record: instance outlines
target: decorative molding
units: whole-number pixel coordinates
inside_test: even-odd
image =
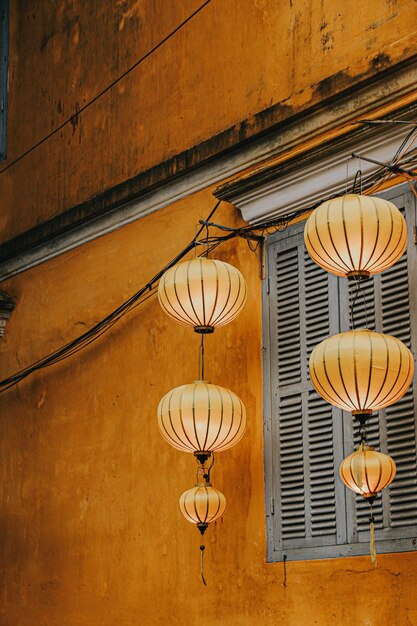
[[[3,337],[8,320],[16,305],[16,299],[4,292],[0,290],[0,338]]]
[[[235,126],[175,157],[87,201],[73,207],[61,214],[0,245],[0,281],[17,274],[126,225],[198,191],[235,175],[250,167],[277,156],[330,131],[336,134],[346,133],[346,126],[352,121],[369,114],[377,107],[391,107],[398,114],[416,106],[415,79],[417,64],[417,55],[376,75],[361,77],[362,81],[346,86],[337,75],[322,82],[320,94],[328,93],[330,84],[343,90],[302,111],[295,112],[283,103],[262,112],[253,119]],[[355,128],[354,133],[361,134],[364,130]]]
[[[312,151],[302,157],[295,158],[281,165],[264,168],[253,175],[221,186],[215,192],[216,197],[231,202],[241,210],[243,218],[248,222],[254,224],[260,221],[290,213],[312,206],[333,194],[343,193],[348,183],[353,183],[356,172],[360,168],[364,176],[374,172],[378,166],[363,160],[359,163],[358,159],[351,159],[352,151],[383,162],[389,162],[410,130],[410,126],[384,125],[367,127],[366,131],[358,135],[345,136]],[[408,118],[417,120],[416,113]]]

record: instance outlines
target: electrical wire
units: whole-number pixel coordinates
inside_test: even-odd
[[[265,236],[286,228],[296,218],[311,211],[325,201],[340,195],[335,193],[329,197],[322,199],[313,205],[295,212],[261,222],[257,225],[234,228],[210,222],[222,200],[217,201],[207,218],[200,221],[200,226],[194,238],[163,268],[145,285],[107,316],[96,324],[92,328],[60,348],[0,382],[0,394],[26,378],[32,373],[62,361],[84,349],[99,338],[128,313],[146,301],[155,294],[159,280],[166,271],[177,263],[200,244],[206,248],[200,256],[206,256],[226,241],[238,237],[245,239],[252,249],[256,252],[256,246],[252,246],[251,241],[259,242]],[[404,151],[411,146],[417,138],[417,129],[412,129],[402,143],[390,163],[379,168],[372,174],[362,178],[362,192],[370,193],[384,181],[391,176],[396,175],[395,167],[405,162],[417,168],[417,149],[409,150],[406,154]],[[215,228],[227,234],[216,236],[205,236],[203,240],[198,239],[204,229],[207,233],[209,228]]]
[[[0,175],[8,170],[35,150],[77,118],[82,113],[117,85],[121,81],[134,70],[162,46],[209,4],[213,0],[207,0],[169,33],[157,44],[141,57],[126,70],[79,109],[58,126],[14,159],[6,166],[0,170]]]
[[[198,238],[205,227],[201,226],[192,240],[163,268],[144,286],[102,320],[95,324],[92,328],[55,351],[33,363],[29,366],[6,378],[0,382],[0,394],[35,372],[55,364],[75,354],[89,345],[100,337],[129,312],[147,300],[155,293],[159,280],[168,269],[177,263],[189,253],[196,245]],[[221,202],[220,200],[216,202],[208,217],[207,222],[211,219]],[[220,243],[216,242],[210,246],[213,250]]]

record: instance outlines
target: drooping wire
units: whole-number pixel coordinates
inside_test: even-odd
[[[146,53],[141,57],[119,76],[87,102],[58,126],[10,162],[7,166],[0,170],[0,175],[8,170],[35,150],[73,121],[82,113],[117,85],[121,81],[134,70],[162,46],[182,28],[207,6],[213,0],[206,0],[191,14]]]
[[[89,330],[50,354],[40,359],[29,366],[6,378],[0,382],[0,393],[10,388],[34,372],[59,362],[67,358],[95,341],[125,315],[137,306],[141,304],[154,294],[159,280],[166,271],[178,262],[195,247],[197,239],[205,227],[201,226],[193,240],[188,244],[163,268],[144,286],[102,320],[96,324]],[[218,200],[206,220],[209,221],[214,214],[222,200]]]

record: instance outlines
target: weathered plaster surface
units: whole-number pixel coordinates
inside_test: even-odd
[[[373,0],[353,5],[342,0],[292,0],[277,2],[270,0],[233,0],[226,3],[215,0],[135,71],[65,129],[0,178],[0,240],[5,241],[35,225],[181,153],[187,154],[191,164],[208,157],[206,141],[218,137],[211,151],[223,150],[284,120],[416,54],[416,5],[413,0]],[[172,30],[200,5],[197,0],[128,2],[120,0],[112,3],[60,0],[56,3],[18,2],[12,2],[8,155],[11,160],[69,117]],[[166,175],[174,175],[175,159]],[[203,149],[187,153],[190,148],[200,145]]]
[[[33,377],[0,397],[0,623],[4,626],[144,626],[174,624],[186,626],[276,626],[408,626],[417,624],[417,553],[380,556],[375,570],[368,557],[308,562],[292,562],[287,565],[287,587],[283,588],[283,566],[266,563],[263,474],[260,284],[257,259],[243,242],[234,242],[218,249],[218,256],[240,267],[249,283],[247,307],[237,320],[206,340],[207,378],[238,392],[247,406],[249,426],[245,438],[234,448],[217,456],[212,482],[227,496],[228,508],[223,520],[207,531],[206,589],[198,578],[199,538],[196,529],[181,517],[177,497],[195,482],[195,463],[192,456],[175,451],[158,435],[156,408],[160,397],[170,388],[196,378],[198,364],[198,337],[172,322],[161,311],[155,297],[137,309],[107,335],[83,353]],[[19,299],[2,344],[1,376],[11,373],[85,330],[135,291],[193,237],[198,220],[207,215],[214,203],[208,190],[5,282],[3,287]],[[236,224],[234,209],[224,204],[216,217],[221,223]]]

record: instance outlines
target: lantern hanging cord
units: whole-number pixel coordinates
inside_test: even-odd
[[[201,370],[201,380],[204,380],[205,372],[205,359],[204,338],[204,334],[205,333],[201,334],[200,350]]]
[[[350,322],[352,330],[356,330],[355,317],[354,319],[355,310],[355,306],[358,298],[360,294],[362,295],[364,308],[363,310],[365,319],[365,327],[368,328],[368,318],[367,307],[366,294],[365,290],[362,285],[364,280],[369,280],[369,277],[353,276],[349,278],[349,282],[354,282],[355,287],[355,291],[353,295],[351,295],[350,308]]]
[[[370,416],[370,415],[364,414],[354,415],[358,430],[358,434],[360,439],[359,449],[362,449],[364,445],[367,445],[367,422]]]
[[[208,483],[210,483],[211,475],[211,471],[214,465],[215,459],[215,455],[213,451],[211,454],[211,462],[208,468],[203,467],[204,472],[203,475],[204,480]]]
[[[362,181],[362,172],[360,168],[356,172],[353,184],[353,193],[356,193],[356,186],[358,180],[359,182],[359,194],[362,194],[362,186],[363,188]]]
[[[205,255],[207,259],[209,255],[209,228],[206,224],[206,251]]]
[[[211,471],[214,465],[215,460],[215,456],[213,451],[210,454],[211,462],[210,464],[207,468],[205,464],[207,460],[207,459],[203,462],[201,463],[199,462],[196,472],[196,483],[200,482],[200,472],[202,473],[202,477],[203,479],[206,483],[210,483],[210,481]]]
[[[355,306],[360,290],[360,282],[356,277],[352,277],[351,280],[354,280],[356,290],[350,304],[350,316],[351,326],[352,330],[355,330],[355,325],[354,314]]]

